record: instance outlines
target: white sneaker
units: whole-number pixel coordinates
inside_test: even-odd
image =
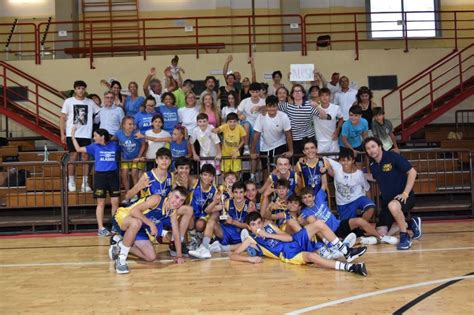
[[[76,186],[75,182],[69,182],[68,185],[68,191],[71,192],[76,192]]]
[[[381,243],[385,243],[389,244],[394,245],[398,244],[399,241],[397,237],[385,235],[381,237]]]
[[[245,145],[244,148],[243,155],[250,155],[250,151],[248,145]]]
[[[374,245],[378,243],[378,241],[376,237],[374,236],[370,236],[368,237],[360,237],[360,244],[365,245]]]
[[[346,237],[343,241],[344,244],[346,244],[348,248],[352,248],[355,244],[357,239],[357,237],[355,233],[351,233],[346,236]]]
[[[194,251],[189,251],[189,255],[201,259],[205,259],[210,258],[212,257],[211,252],[207,248],[202,245],[200,245],[199,248]]]
[[[248,230],[246,229],[242,229],[240,234],[241,242],[243,243],[250,235]]]
[[[331,252],[332,258],[333,259],[337,259],[345,257],[343,256],[345,255],[334,246],[329,248],[328,247],[330,254]]]
[[[116,273],[121,274],[125,274],[129,273],[129,269],[126,260],[121,260],[119,256],[116,260],[115,258],[115,267]]]
[[[319,250],[319,255],[323,258],[330,260],[334,259],[333,258],[333,256],[331,252],[328,248],[324,247],[321,247]]]
[[[91,187],[89,187],[87,183],[83,183],[81,186],[81,192],[85,192],[87,193],[92,191]]]
[[[217,241],[213,242],[209,247],[210,254],[219,252],[223,251],[221,249],[221,245],[219,241]]]

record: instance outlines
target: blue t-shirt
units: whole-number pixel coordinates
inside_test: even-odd
[[[136,139],[135,136],[138,131],[133,131],[128,137],[122,129],[120,129],[115,136],[118,140],[121,148],[122,154],[122,158],[125,160],[132,160],[138,157],[143,141],[143,139]]]
[[[146,131],[152,129],[152,119],[155,114],[156,113],[141,112],[139,112],[135,115],[134,120],[135,118],[135,123],[140,132],[144,135]]]
[[[326,201],[326,193],[321,189],[316,196],[315,200],[315,204],[311,207],[306,207],[302,210],[301,215],[304,219],[306,219],[311,216],[313,216],[317,219],[322,221],[335,233],[339,227],[340,222],[334,215],[329,208]]]
[[[134,117],[139,111],[140,105],[142,105],[144,102],[144,97],[140,96],[139,96],[134,100],[132,100],[131,96],[127,96],[124,103],[124,107],[126,115]]]
[[[406,173],[413,167],[410,162],[399,154],[392,152],[383,151],[382,158],[379,164],[374,159],[370,159],[370,169],[374,179],[376,180],[380,190],[382,201],[389,202],[396,196],[404,191],[408,177]],[[411,191],[409,195],[413,195],[413,191]]]
[[[179,157],[188,155],[188,144],[187,140],[183,140],[179,145],[176,141],[172,141],[170,145],[170,149],[173,160],[174,159]]]
[[[95,172],[104,172],[113,171],[117,170],[117,162],[119,155],[120,149],[116,141],[110,141],[106,144],[102,145],[95,143],[86,146],[86,150],[88,154],[93,155],[95,159]]]
[[[178,115],[178,111],[177,107],[173,106],[174,107],[169,107],[165,105],[163,105],[156,108],[157,112],[161,114],[164,122],[163,129],[171,134],[177,125],[179,121]]]
[[[342,140],[342,136],[346,136],[350,145],[354,148],[360,147],[362,144],[362,134],[368,131],[368,123],[366,119],[360,117],[360,121],[357,125],[353,125],[350,120],[345,121],[342,126],[341,135],[339,139],[339,146],[344,147]]]

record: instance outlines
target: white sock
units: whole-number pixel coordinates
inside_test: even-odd
[[[220,245],[221,251],[225,252],[229,252],[230,250],[230,245],[221,245],[223,244]]]
[[[337,249],[343,253],[344,255],[347,254],[347,247],[336,237],[332,242],[331,240],[331,244],[337,247]]]
[[[88,176],[83,176],[83,184],[81,185],[87,185],[88,181]]]
[[[131,247],[128,247],[123,244],[123,241],[122,241],[118,243],[118,244],[120,248],[119,258],[122,263],[124,263],[125,262],[127,258]]]
[[[349,263],[339,262],[341,261],[336,261],[335,265],[335,269],[338,270],[348,271],[349,269],[353,264]]]
[[[71,183],[75,183],[75,176],[69,176],[69,178],[68,182]]]
[[[210,241],[210,237],[206,236],[204,236],[202,241],[202,245],[206,248],[209,248]]]

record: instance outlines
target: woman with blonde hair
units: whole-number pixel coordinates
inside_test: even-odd
[[[200,109],[200,113],[206,113],[208,116],[208,121],[210,125],[214,126],[214,128],[216,128],[220,126],[220,109],[216,104],[211,94],[203,94]]]

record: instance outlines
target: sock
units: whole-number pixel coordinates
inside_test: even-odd
[[[182,244],[184,241],[184,235],[180,235],[180,240]]]
[[[221,245],[223,244],[220,245],[221,251],[225,252],[229,252],[230,250],[230,245]]]
[[[69,176],[69,181],[67,182],[71,183],[75,183],[75,176]]]
[[[123,241],[122,241],[118,243],[118,244],[120,248],[119,258],[122,263],[124,263],[125,262],[127,258],[131,247],[128,247],[123,244]]]
[[[168,232],[167,230],[162,230],[161,237],[164,238],[167,236]]]
[[[331,244],[337,247],[337,249],[343,253],[345,255],[346,255],[348,251],[346,246],[336,237],[332,242],[331,240]]]
[[[206,236],[205,235],[202,241],[202,245],[206,248],[209,248],[210,241],[210,237]]]
[[[337,270],[349,271],[350,267],[354,264],[350,263],[346,263],[338,261],[336,261],[335,268]]]
[[[83,176],[83,180],[82,185],[87,185],[88,181],[88,176]]]

